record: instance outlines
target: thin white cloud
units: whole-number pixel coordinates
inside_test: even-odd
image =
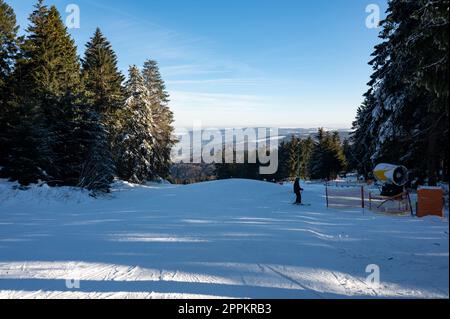
[[[167,81],[165,82],[169,85],[192,84],[213,84],[218,85],[216,84],[225,85],[256,85],[264,83],[265,79],[251,79],[229,78],[217,78],[216,79],[212,79],[190,80],[173,80]]]
[[[112,6],[103,4],[90,0],[84,0],[87,4],[103,11],[107,11],[111,13],[110,17],[115,17],[105,28],[113,30],[114,44],[127,47],[127,52],[131,57],[139,55],[143,53],[154,59],[188,59],[197,57],[202,53],[199,51],[205,48],[209,45],[209,40],[198,35],[192,35],[185,32],[180,33],[176,30],[154,22],[152,20],[137,16],[126,11],[116,9]]]
[[[264,100],[260,96],[252,95],[226,94],[197,92],[177,91],[170,91],[171,107],[178,110],[186,109],[200,111],[205,111],[213,113],[220,112],[254,111],[263,106]]]
[[[196,75],[217,74],[230,73],[230,70],[227,70],[215,68],[209,65],[203,64],[181,64],[183,65],[178,65],[166,66],[161,68],[161,73],[168,77],[179,76],[183,76],[190,75],[188,76]]]

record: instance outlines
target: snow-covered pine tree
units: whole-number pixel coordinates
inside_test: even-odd
[[[369,116],[369,120],[358,120],[355,135],[359,141],[374,139],[373,146],[368,147],[372,165],[382,161],[389,161],[409,166],[419,179],[428,179],[429,184],[435,184],[438,177],[448,179],[448,23],[449,1],[425,0],[412,1],[390,0],[386,18],[382,23],[383,31],[379,34],[383,42],[375,47],[371,64],[375,72],[371,77],[369,94],[372,99],[364,111]],[[360,161],[365,163],[365,158],[361,156]],[[369,138],[362,138],[367,133]]]
[[[96,171],[105,172],[104,176],[96,174],[93,176],[101,178],[99,182],[94,178],[94,184],[104,184],[111,180],[111,175],[115,170],[115,165],[113,159],[113,143],[119,133],[120,121],[119,113],[121,108],[124,104],[124,89],[122,85],[124,78],[117,66],[117,57],[110,43],[102,33],[98,27],[93,36],[87,44],[84,56],[82,60],[82,78],[85,88],[85,93],[91,114],[86,114],[87,121],[91,124],[87,132],[91,132],[94,143],[91,148],[91,155],[88,160],[83,166],[83,175],[87,174],[87,176],[82,178],[83,183],[92,184],[92,174]],[[93,134],[96,130],[98,134]]]
[[[173,134],[174,130],[173,125],[173,114],[168,105],[169,100],[169,96],[166,91],[164,82],[162,78],[156,61],[148,60],[144,63],[144,67],[142,73],[145,83],[150,95],[150,103],[152,111],[153,119],[152,133],[154,144],[152,161],[154,168],[154,173],[160,177],[164,178],[168,176],[171,163],[171,154],[172,148],[176,141]]]
[[[366,93],[366,96],[365,100],[357,110],[357,115],[352,128],[353,130],[350,136],[350,151],[356,170],[366,178],[368,178],[370,173],[374,167],[371,157],[374,152],[374,146],[376,139],[374,132],[370,129],[372,121],[372,114],[374,106],[374,98],[370,91]]]
[[[77,118],[77,125],[73,133],[78,143],[79,152],[75,152],[81,155],[79,162],[80,164],[77,176],[76,185],[92,191],[94,194],[100,192],[109,192],[110,185],[114,179],[116,173],[116,169],[111,152],[109,148],[108,135],[100,116],[97,111],[92,109],[90,103],[82,103],[76,106]]]
[[[420,22],[417,29],[407,40],[409,52],[408,58],[412,57],[417,64],[411,78],[412,86],[418,91],[425,91],[423,100],[425,107],[421,108],[420,117],[425,119],[424,124],[414,138],[416,140],[415,147],[419,152],[414,157],[419,160],[427,173],[428,184],[435,185],[438,179],[448,180],[449,140],[449,54],[449,0],[422,0],[418,9],[411,15]],[[424,145],[427,154],[426,163],[423,163],[420,153]],[[423,97],[419,95],[418,102]]]
[[[61,41],[61,46],[64,46],[66,50],[64,58],[68,58],[61,67],[62,72],[73,72],[78,75],[78,81],[74,78],[73,85],[59,97],[57,91],[53,97],[54,107],[49,108],[48,117],[50,121],[47,125],[53,143],[50,147],[52,156],[52,167],[47,169],[54,177],[53,184],[61,185],[80,186],[95,192],[107,192],[114,177],[115,168],[109,146],[107,132],[104,125],[102,115],[93,102],[91,92],[85,88],[80,80],[80,66],[76,58],[76,49],[65,28],[56,9],[52,7],[49,12],[48,23],[53,26],[52,31],[60,33],[61,38],[54,41]],[[72,76],[68,73],[65,77]],[[99,82],[103,78],[97,78]]]
[[[129,77],[125,85],[125,101],[124,105],[119,111],[121,122],[118,135],[114,144],[114,154],[118,175],[121,179],[135,183],[144,183],[154,178],[155,174],[152,163],[153,153],[153,138],[152,134],[153,126],[153,118],[150,101],[150,94],[145,84],[144,79],[139,69],[135,66],[131,66],[129,70]]]

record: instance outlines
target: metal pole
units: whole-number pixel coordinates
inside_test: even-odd
[[[300,178],[301,172],[301,150],[302,152],[301,143],[301,139],[299,139],[299,144],[298,161],[298,173],[297,177]]]
[[[362,207],[364,210],[365,206],[364,193],[364,186],[361,186],[361,193]]]
[[[415,216],[414,215],[412,204],[410,195],[409,191],[407,191],[407,195],[408,203],[410,208],[411,216]]]

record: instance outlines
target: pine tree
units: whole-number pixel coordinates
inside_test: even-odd
[[[313,149],[310,160],[308,164],[308,170],[312,179],[316,179],[327,178],[324,168],[324,162],[325,152],[324,148],[325,132],[323,128],[319,128],[315,143],[314,144]]]
[[[31,25],[27,29],[28,36],[21,46],[21,54],[18,63],[17,76],[20,83],[21,94],[27,94],[27,97],[34,97],[37,99],[41,99],[48,95],[52,95],[58,97],[64,96],[68,92],[75,92],[78,90],[80,81],[80,66],[74,41],[70,37],[58,11],[53,5],[50,9],[43,4],[43,0],[39,0],[30,18]]]
[[[152,120],[153,118],[150,101],[150,94],[145,84],[143,76],[136,66],[132,66],[129,70],[129,77],[125,85],[126,99],[124,105],[119,112],[120,116],[123,120],[120,127],[115,143],[114,155],[119,177],[124,180],[135,183],[144,183],[155,177],[155,172],[152,165],[153,151]]]
[[[326,179],[330,180],[336,178],[340,172],[344,170],[346,166],[346,160],[343,151],[338,132],[334,132],[331,134],[320,127],[317,137],[317,141],[313,149],[308,167],[310,172],[311,178],[316,179]]]
[[[112,117],[115,112],[123,105],[123,89],[122,84],[124,78],[117,66],[117,58],[110,43],[102,33],[98,27],[94,35],[86,45],[85,55],[82,61],[82,73],[85,86],[92,105],[96,112],[105,117]],[[105,123],[110,123],[114,120],[105,118]]]
[[[287,179],[291,177],[292,166],[295,166],[296,164],[292,162],[292,153],[293,145],[295,137],[293,136],[288,140],[284,140],[279,144],[278,149],[278,169],[276,173],[271,176],[266,176],[267,179],[282,180]],[[294,160],[297,161],[297,158]],[[298,153],[298,148],[297,151]]]
[[[347,161],[343,150],[343,146],[338,132],[336,131],[329,135],[328,144],[328,150],[327,148],[329,164],[328,166],[330,171],[329,176],[333,177],[337,177],[339,173],[346,170],[347,166]]]
[[[55,6],[48,8],[39,0],[30,18],[31,23],[28,29],[28,35],[21,44],[17,66],[14,71],[12,84],[13,96],[11,103],[15,106],[16,116],[19,120],[14,127],[14,143],[6,169],[7,175],[23,184],[28,184],[41,179],[52,185],[62,185],[81,186],[93,190],[107,190],[113,177],[112,173],[113,167],[108,149],[104,144],[106,131],[95,110],[89,107],[80,77],[80,67],[75,46],[66,29]]]
[[[374,98],[370,91],[366,95],[365,101],[362,104],[358,109],[356,119],[353,123],[353,130],[350,136],[351,145],[349,151],[354,162],[355,167],[359,173],[363,175],[367,179],[370,173],[374,167],[373,162],[371,157],[374,152],[374,145],[377,138],[371,128],[372,118],[372,114],[374,106]]]
[[[290,143],[289,154],[289,178],[293,178],[297,177],[299,172],[301,160],[301,140],[294,136],[291,139]]]
[[[114,141],[119,133],[118,128],[121,120],[119,116],[120,110],[124,103],[124,89],[122,85],[124,78],[117,66],[117,57],[110,43],[102,33],[98,27],[93,36],[87,44],[82,64],[82,78],[90,114],[86,115],[91,128],[87,130],[90,134],[93,141],[91,148],[91,155],[83,166],[83,175],[87,173],[87,177],[82,177],[83,183],[90,185],[94,181],[94,185],[101,184],[108,184],[111,180],[116,168],[115,164],[113,160]],[[103,172],[104,174],[100,176],[97,172]],[[101,182],[97,181],[99,178]]]
[[[0,151],[0,167],[5,165],[11,149],[12,129],[17,120],[9,102],[11,95],[10,88],[10,78],[13,71],[18,47],[18,42],[17,35],[18,27],[16,23],[16,17],[12,8],[2,0],[0,0]]]
[[[76,181],[76,186],[83,187],[96,193],[101,192],[109,192],[110,186],[116,173],[116,167],[109,146],[108,135],[100,116],[96,111],[92,109],[90,104],[86,102],[76,106],[76,109],[78,122],[74,131],[74,135],[77,142],[75,147],[78,147],[79,152],[74,153],[81,155],[77,162],[80,163],[79,170]]]
[[[50,151],[44,147],[43,143],[46,137],[50,136],[45,126],[42,105],[51,104],[44,100],[45,96],[46,88],[40,88],[41,84],[37,75],[40,67],[45,65],[44,56],[44,51],[49,45],[50,41],[46,39],[46,34],[45,27],[47,22],[49,11],[48,7],[44,5],[43,0],[39,0],[35,6],[35,9],[29,18],[31,23],[27,30],[28,35],[20,44],[20,50],[13,79],[14,101],[18,117],[21,121],[14,129],[15,136],[13,140],[14,147],[11,152],[11,160],[7,166],[8,175],[14,180],[18,180],[22,184],[26,185],[39,179],[48,179],[48,175],[45,171],[45,167],[50,165],[49,155]]]
[[[347,138],[345,138],[342,144],[342,147],[343,153],[347,161],[346,173],[347,172],[351,172],[355,170],[357,166],[357,164],[355,161],[352,151],[352,146],[349,139]]]
[[[290,178],[291,179],[298,177],[305,179],[310,178],[308,167],[313,149],[314,145],[314,140],[310,137],[303,140],[293,135],[287,140],[283,140],[278,147],[278,152],[279,164],[277,173],[272,176],[266,177],[269,179],[282,180]]]
[[[4,90],[3,89],[13,69],[14,65],[15,56],[17,52],[17,34],[18,28],[15,14],[12,8],[6,3],[2,0],[0,0],[0,90]]]
[[[165,85],[156,62],[152,60],[147,60],[144,65],[142,74],[144,79],[145,84],[150,94],[150,103],[153,116],[153,121],[152,134],[154,143],[152,163],[153,163],[155,174],[161,177],[166,177],[168,176],[171,163],[171,152],[172,148],[176,142],[176,140],[173,136],[174,129],[172,125],[173,123],[173,114],[168,106],[169,96],[165,89]]]
[[[66,28],[56,7],[52,6],[48,11],[38,9],[38,15],[31,18],[36,23],[29,29],[30,35],[24,44],[25,69],[31,72],[31,78],[26,78],[33,89],[29,91],[34,96],[24,95],[29,100],[24,103],[33,103],[36,108],[34,115],[36,121],[33,125],[34,133],[37,138],[39,164],[43,179],[60,184],[67,184],[67,177],[76,174],[77,167],[69,159],[71,150],[69,140],[73,139],[72,132],[74,117],[73,105],[75,97],[80,91],[80,66],[75,45]],[[41,20],[40,11],[46,12]]]
[[[279,161],[278,170],[274,177],[277,180],[282,180],[286,179],[290,177],[290,169],[291,165],[290,161],[291,147],[291,140],[285,141],[287,140],[283,140],[280,144],[278,150],[278,155]]]
[[[412,1],[390,0],[386,18],[382,25],[383,29],[380,35],[382,42],[375,47],[371,64],[374,70],[369,84],[371,88],[366,96],[366,106],[359,112],[355,127],[354,140],[359,159],[367,167],[367,156],[360,153],[363,149],[356,141],[372,140],[367,146],[365,151],[369,153],[370,167],[383,160],[408,166],[416,176],[422,179],[428,178],[429,184],[435,184],[438,178],[448,178],[448,21],[449,1],[422,0]],[[362,119],[363,115],[367,115],[368,119]]]
[[[304,140],[302,140],[301,147],[301,154],[300,173],[300,177],[304,179],[309,179],[310,177],[310,173],[308,167],[308,165],[310,161],[314,147],[314,142],[311,136]]]

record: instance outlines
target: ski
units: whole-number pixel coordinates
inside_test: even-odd
[[[309,207],[312,205],[310,204],[300,204],[294,203],[291,205],[301,206],[305,206]]]

